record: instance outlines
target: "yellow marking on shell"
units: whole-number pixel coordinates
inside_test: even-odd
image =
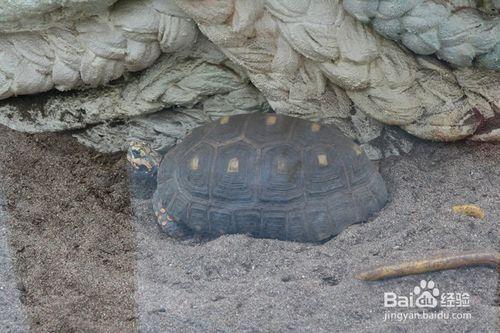
[[[237,173],[239,170],[239,161],[237,157],[230,159],[228,163],[227,172],[230,173]]]
[[[276,124],[277,118],[276,116],[267,116],[266,121],[266,125],[268,125],[268,126]]]
[[[363,149],[358,145],[354,144],[353,147],[352,147],[356,154],[357,155],[361,155],[363,153]]]
[[[198,156],[195,156],[191,159],[190,164],[190,169],[194,171],[198,170],[199,168],[199,160]]]
[[[227,124],[229,121],[229,116],[225,116],[221,118],[220,119],[220,124]]]
[[[317,123],[313,123],[311,126],[311,131],[313,132],[317,132],[321,129],[321,125]]]
[[[328,164],[328,160],[326,155],[324,154],[318,154],[317,156],[318,162],[320,166],[327,166]]]
[[[166,213],[166,209],[165,208],[161,208],[160,211],[161,215],[162,214]]]
[[[455,213],[462,214],[476,218],[483,219],[484,219],[485,215],[484,211],[478,206],[473,204],[465,204],[463,205],[456,205],[452,207],[453,212]]]
[[[277,169],[278,173],[286,173],[287,171],[286,160],[282,158],[278,158],[277,163]]]

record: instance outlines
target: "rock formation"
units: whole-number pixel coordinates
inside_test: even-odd
[[[495,70],[500,70],[500,17],[496,16],[500,9],[500,0],[484,1],[451,0],[447,1],[431,0],[413,0],[409,1],[397,0],[344,0],[343,4],[345,9],[352,15],[363,22],[370,23],[377,32],[386,37],[399,42],[417,54],[426,55],[435,54],[439,58],[459,67],[465,67],[474,65]]]
[[[476,3],[464,0],[437,1],[301,0],[294,1],[276,0],[146,0],[94,1],[30,0],[19,2],[0,0],[0,100],[0,123],[15,129],[30,132],[78,129],[77,139],[102,151],[115,151],[124,148],[128,136],[150,141],[158,148],[166,149],[184,136],[191,127],[218,116],[268,109],[267,102],[274,111],[329,123],[334,123],[350,136],[358,139],[373,159],[410,149],[411,144],[394,126],[424,139],[450,141],[465,138],[488,141],[500,140],[500,72],[498,68],[498,17],[485,15],[499,8],[497,1]],[[64,92],[15,97],[49,91],[54,88]],[[457,28],[463,20],[470,28],[466,32]]]
[[[339,117],[342,113],[341,104],[345,94],[353,103],[352,113],[361,112],[385,124],[397,125],[414,135],[426,139],[448,141],[469,137],[486,140],[499,140],[498,128],[487,128],[487,132],[482,132],[486,124],[493,122],[500,106],[500,72],[477,68],[453,69],[433,58],[413,55],[393,42],[380,36],[345,11],[342,1],[316,1],[310,0],[292,1],[277,0],[257,1],[227,0],[207,1],[176,0],[180,7],[197,22],[202,32],[222,50],[231,60],[247,69],[252,83],[265,95],[274,111],[321,119]]]

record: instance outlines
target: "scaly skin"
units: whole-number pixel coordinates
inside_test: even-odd
[[[130,166],[130,185],[131,193],[133,198],[146,199],[150,198],[155,190],[157,185],[157,179],[158,169],[161,158],[155,151],[150,148],[148,144],[141,142],[134,141],[129,143],[129,147],[126,156]]]
[[[129,143],[129,148],[127,154],[127,159],[134,169],[139,170],[145,170],[146,173],[153,175],[158,169],[161,158],[158,153],[153,150],[146,143],[134,141]]]

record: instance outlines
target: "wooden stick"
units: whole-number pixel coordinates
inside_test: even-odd
[[[496,266],[500,265],[500,252],[495,252],[472,252],[453,255],[442,255],[438,257],[420,259],[420,260],[406,262],[400,264],[384,266],[365,271],[360,273],[355,276],[358,280],[371,281],[380,280],[393,277],[398,277],[424,273],[443,270],[454,269],[463,267],[483,265],[490,266]]]

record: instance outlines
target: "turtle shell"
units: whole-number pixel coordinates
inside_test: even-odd
[[[244,233],[259,237],[299,241],[321,241],[339,233],[348,225],[365,220],[372,214],[383,207],[387,199],[387,191],[383,180],[361,148],[334,127],[284,115],[255,113],[221,118],[217,121],[197,128],[163,158],[158,171],[157,189],[153,198],[156,215],[166,217],[169,222],[181,224],[193,232],[214,236],[224,234]]]

